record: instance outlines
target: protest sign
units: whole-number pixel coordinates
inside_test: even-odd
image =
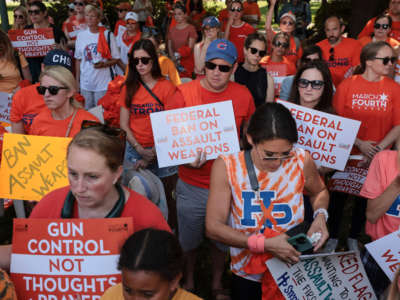
[[[277,102],[282,104],[290,110],[297,124],[298,136],[298,145],[308,151],[313,159],[317,166],[322,166],[343,171],[345,167],[359,129],[361,122],[318,111],[311,109],[285,101],[279,100]]]
[[[3,140],[2,158],[0,170],[0,198],[5,198],[25,200],[35,200],[39,201],[45,194],[55,189],[68,185],[67,171],[66,150],[71,138],[35,136],[5,133]]]
[[[11,277],[15,285],[19,299],[46,300],[76,299],[76,295],[80,295],[82,299],[92,300],[99,299],[106,289],[121,281],[120,273],[117,269],[118,256],[121,246],[133,231],[132,218],[119,218],[107,219],[59,219],[55,220],[43,219],[14,219],[14,230],[12,246],[11,267]]]
[[[321,299],[347,299],[351,300],[360,299],[368,299],[372,300],[377,299],[371,286],[365,271],[359,254],[355,252],[335,252],[337,253],[309,255],[301,256],[301,261],[293,265],[287,264],[276,258],[268,260],[266,264],[281,292],[284,297],[291,300],[300,299],[318,300]]]
[[[391,281],[393,281],[396,272],[400,266],[400,230],[392,233],[365,245],[369,253],[372,255],[376,262],[384,272]]]
[[[10,110],[11,106],[12,94],[0,92],[0,123],[3,127],[7,127],[11,125],[9,117],[10,117]]]
[[[55,48],[55,43],[54,36],[52,28],[41,28],[37,29],[32,29],[10,30],[7,32],[14,48],[16,48],[26,57],[41,57],[46,56],[47,52]]]
[[[344,170],[344,171],[336,171],[327,184],[330,191],[334,191],[341,192],[353,195],[358,196],[365,181],[368,171],[367,166],[360,160],[354,160],[350,158]]]
[[[274,84],[274,96],[275,94],[278,98],[279,97],[281,84],[282,84],[283,80],[288,77],[287,74],[287,65],[285,64],[273,64],[267,66],[267,71],[269,75],[273,78]]]
[[[226,154],[235,153],[240,151],[234,115],[231,100],[211,104],[196,106],[173,110],[163,111],[150,114],[151,121],[157,155],[158,163],[160,167],[173,166],[188,163],[192,163],[195,159],[198,151],[205,153],[208,160],[217,158],[221,154]]]

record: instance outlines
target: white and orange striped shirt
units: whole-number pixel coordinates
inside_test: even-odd
[[[305,180],[303,171],[305,155],[305,150],[296,147],[292,151],[293,157],[284,161],[278,170],[274,172],[266,172],[255,169],[260,188],[259,199],[256,192],[252,190],[246,167],[244,151],[238,153],[226,156],[221,156],[225,163],[227,168],[228,178],[232,191],[232,197],[230,217],[229,221],[231,227],[248,235],[262,233],[266,226],[278,232],[285,232],[289,229],[302,222],[304,218],[303,194],[303,189]],[[261,281],[261,275],[249,275],[243,271],[243,267],[247,265],[251,254],[248,249],[237,248],[231,247],[231,271],[237,275],[253,281]],[[262,199],[263,206],[260,199]]]

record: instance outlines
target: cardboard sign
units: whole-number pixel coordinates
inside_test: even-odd
[[[277,102],[287,107],[291,112],[296,122],[298,131],[298,145],[308,151],[313,159],[317,166],[322,166],[343,171],[344,170],[359,129],[361,122],[311,109],[285,101],[279,100]]]
[[[232,104],[231,100],[211,104],[196,106],[173,110],[158,112],[150,114],[151,121],[157,155],[158,163],[160,167],[173,166],[188,163],[192,163],[195,159],[198,151],[205,153],[208,160],[217,158],[221,154],[229,154],[239,152],[240,150]]]
[[[379,239],[365,245],[368,251],[373,257],[377,263],[391,281],[393,281],[396,272],[400,266],[400,230],[383,237]]]
[[[7,133],[4,133],[2,156],[0,171],[0,198],[5,198],[25,200],[40,200],[49,192],[58,188],[68,185],[66,153],[67,147],[71,139],[58,137],[33,136]]]
[[[12,97],[12,94],[0,92],[0,123],[3,127],[10,126],[11,126],[10,118],[10,113]]]
[[[331,178],[328,183],[328,187],[330,191],[334,191],[341,192],[353,195],[358,196],[365,181],[367,176],[368,171],[368,167],[363,165],[363,163],[359,160],[348,159],[349,160],[343,172],[339,171],[335,172]]]
[[[46,56],[47,52],[55,48],[55,43],[53,29],[51,28],[41,28],[39,29],[31,29],[13,30],[9,30],[8,34],[14,48],[16,48],[26,57],[41,57]]]
[[[343,253],[321,254],[301,256],[301,261],[293,265],[287,264],[276,258],[268,260],[266,264],[281,292],[286,299],[308,299],[312,300],[327,299],[346,299],[350,300],[361,299],[368,299],[373,300],[377,299],[371,286],[365,271],[359,254],[354,252],[341,252]]]
[[[118,218],[114,219],[65,219],[61,220],[37,219],[14,219],[14,230],[12,246],[11,267],[11,276],[17,292],[18,299],[47,300],[63,300],[75,299],[76,295],[80,295],[82,299],[99,299],[105,290],[121,281],[120,273],[117,269],[117,263],[121,245],[133,231],[132,218]]]

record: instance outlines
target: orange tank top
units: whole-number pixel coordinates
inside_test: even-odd
[[[232,192],[231,212],[230,213],[229,222],[231,227],[249,236],[253,234],[263,233],[265,226],[266,226],[278,232],[285,232],[289,229],[302,222],[304,218],[303,195],[302,193],[305,181],[303,172],[305,153],[303,149],[299,148],[294,148],[293,152],[294,156],[283,162],[280,168],[274,172],[266,172],[255,169],[260,188],[259,199],[256,192],[252,190],[248,175],[243,151],[235,154],[221,156],[225,163],[227,170],[228,178]],[[251,256],[249,249],[230,247],[231,261],[231,271],[237,275],[253,281],[260,281],[262,274],[256,275],[251,275],[244,272],[242,267],[246,266]]]

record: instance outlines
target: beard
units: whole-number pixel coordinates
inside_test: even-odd
[[[332,36],[328,37],[328,40],[330,44],[335,44],[339,41],[340,37],[340,36]]]

